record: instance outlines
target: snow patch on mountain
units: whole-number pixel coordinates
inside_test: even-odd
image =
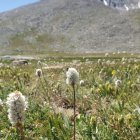
[[[128,10],[140,9],[140,0],[98,0],[104,3],[103,4],[106,6],[109,6],[116,9],[130,11]]]

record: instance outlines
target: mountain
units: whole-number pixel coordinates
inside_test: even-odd
[[[140,0],[98,0],[102,2],[103,2],[104,5],[109,6],[113,8],[119,9],[121,10],[125,10],[129,11],[127,10],[139,9],[140,7]]]
[[[94,0],[42,0],[36,3],[21,7],[11,11],[2,13],[0,15],[0,48],[1,50],[0,55],[7,54],[34,54],[43,53],[45,54],[53,52],[68,52],[72,53],[97,52],[112,52],[117,51],[136,52],[140,52],[140,11],[139,9],[127,11],[125,10],[119,10],[103,5],[102,1]]]

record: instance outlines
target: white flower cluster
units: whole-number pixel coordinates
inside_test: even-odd
[[[42,70],[40,69],[36,69],[36,76],[41,77],[42,75]]]
[[[21,92],[17,91],[14,92],[9,94],[9,96],[7,98],[7,102],[6,102],[9,108],[8,111],[8,117],[11,123],[14,125],[18,123],[22,123],[24,121],[24,117],[26,116],[24,116],[26,108],[27,108],[28,103],[25,97],[26,96],[23,96]]]
[[[74,85],[78,84],[79,80],[79,74],[75,68],[68,68],[67,72],[66,73],[66,78],[67,76],[66,82],[67,84]]]
[[[120,80],[116,80],[115,83],[116,88],[120,87],[122,83],[122,81]]]

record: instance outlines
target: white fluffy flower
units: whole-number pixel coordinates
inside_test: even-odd
[[[79,74],[75,68],[68,68],[67,72],[66,73],[66,78],[67,76],[66,82],[67,84],[74,85],[78,84],[79,80]]]
[[[98,59],[98,64],[102,63],[101,62],[101,59]]]
[[[115,82],[115,86],[118,87],[120,87],[122,83],[122,81],[120,80],[116,80]]]
[[[3,103],[1,99],[0,100],[0,106],[3,106]]]
[[[41,77],[42,75],[42,70],[40,69],[36,69],[36,76]]]
[[[138,112],[139,115],[140,113],[140,107],[137,106],[135,110],[133,111]]]
[[[105,56],[108,57],[110,55],[107,53],[105,53]]]
[[[2,110],[3,106],[3,102],[0,98],[0,112]]]
[[[9,108],[8,111],[8,117],[11,123],[14,125],[18,123],[22,123],[24,121],[24,117],[25,111],[27,107],[28,102],[27,101],[25,97],[26,96],[23,96],[21,92],[17,91],[14,92],[9,94],[9,96],[7,98],[7,102],[6,102]]]
[[[84,86],[85,84],[84,80],[80,80],[80,86]]]

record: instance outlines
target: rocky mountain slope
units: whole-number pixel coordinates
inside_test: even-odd
[[[140,0],[98,0],[102,2],[103,2],[104,5],[109,6],[113,8],[115,8],[121,10],[125,10],[129,11],[127,10],[139,9],[140,7]]]
[[[118,10],[103,5],[101,1],[95,0],[42,0],[36,3],[21,7],[12,11],[3,13],[0,14],[0,55],[5,54],[12,54],[49,53],[53,51],[58,52],[75,52],[79,53],[88,52],[111,52],[118,51],[136,52],[140,52],[140,9],[130,11]]]

